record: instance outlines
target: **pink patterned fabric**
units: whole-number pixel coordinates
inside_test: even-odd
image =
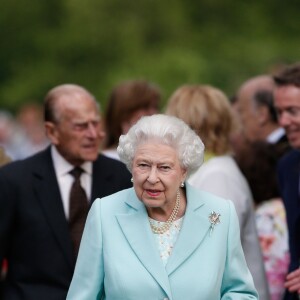
[[[272,300],[281,300],[283,296],[285,288],[284,287],[284,283],[287,272],[290,259],[288,245],[288,231],[284,206],[281,199],[273,199],[264,202],[259,205],[256,210],[256,221],[258,233],[263,255],[265,268],[267,276],[271,297]]]

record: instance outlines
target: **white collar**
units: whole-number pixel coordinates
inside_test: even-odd
[[[51,154],[55,171],[56,171],[57,176],[63,176],[69,173],[74,167],[74,166],[67,161],[58,151],[56,147],[53,144],[51,147]],[[92,162],[88,161],[86,161],[80,166],[84,171],[90,175],[92,175]]]
[[[281,137],[285,135],[285,131],[282,127],[278,127],[280,128],[275,129],[272,133],[268,135],[266,139],[268,143],[274,144],[279,141]]]

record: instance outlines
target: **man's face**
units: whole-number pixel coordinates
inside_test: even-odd
[[[78,99],[74,99],[74,100],[67,98],[60,99],[56,106],[59,117],[59,121],[56,123],[51,123],[52,133],[50,138],[53,144],[55,145],[62,156],[73,165],[79,165],[86,161],[93,161],[97,159],[99,151],[100,143],[104,136],[102,129],[102,125],[100,121],[100,117],[96,103],[92,99],[87,96],[83,96]]]
[[[278,113],[278,121],[281,126],[285,129],[290,145],[296,149],[300,149],[300,88],[292,85],[287,86],[277,87],[274,94],[274,102],[276,109]]]

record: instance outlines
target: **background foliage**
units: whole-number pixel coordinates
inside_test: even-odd
[[[260,0],[246,1],[220,0],[175,0],[171,1],[151,0],[134,1],[130,0],[55,0],[39,1],[11,0],[2,2],[0,14],[0,98],[1,108],[16,111],[21,104],[28,101],[42,102],[45,93],[55,85],[68,82],[78,83],[89,89],[104,107],[111,88],[120,81],[135,78],[143,78],[154,82],[161,87],[165,102],[177,86],[186,83],[209,83],[222,89],[230,96],[246,78],[262,73],[272,72],[283,64],[292,63],[299,60],[300,40],[299,1]]]

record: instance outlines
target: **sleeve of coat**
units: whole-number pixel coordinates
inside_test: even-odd
[[[74,274],[67,296],[67,300],[97,300],[103,299],[104,289],[103,290],[104,282],[104,275],[103,254],[101,224],[101,203],[100,199],[96,199],[92,206],[88,215],[82,238]]]
[[[225,267],[222,283],[221,294],[221,299],[224,300],[258,299],[258,295],[256,290],[254,286],[253,279],[247,266],[241,244],[240,239],[239,225],[238,220],[235,209],[231,201],[229,205],[230,218],[228,231],[227,252]]]
[[[3,172],[4,168],[0,172],[0,232],[0,270],[1,272],[1,267],[4,259],[9,253],[10,244],[9,243],[13,234],[13,225],[15,221],[14,216],[16,209],[16,194],[18,190],[16,186],[12,184],[7,175],[7,173]]]

